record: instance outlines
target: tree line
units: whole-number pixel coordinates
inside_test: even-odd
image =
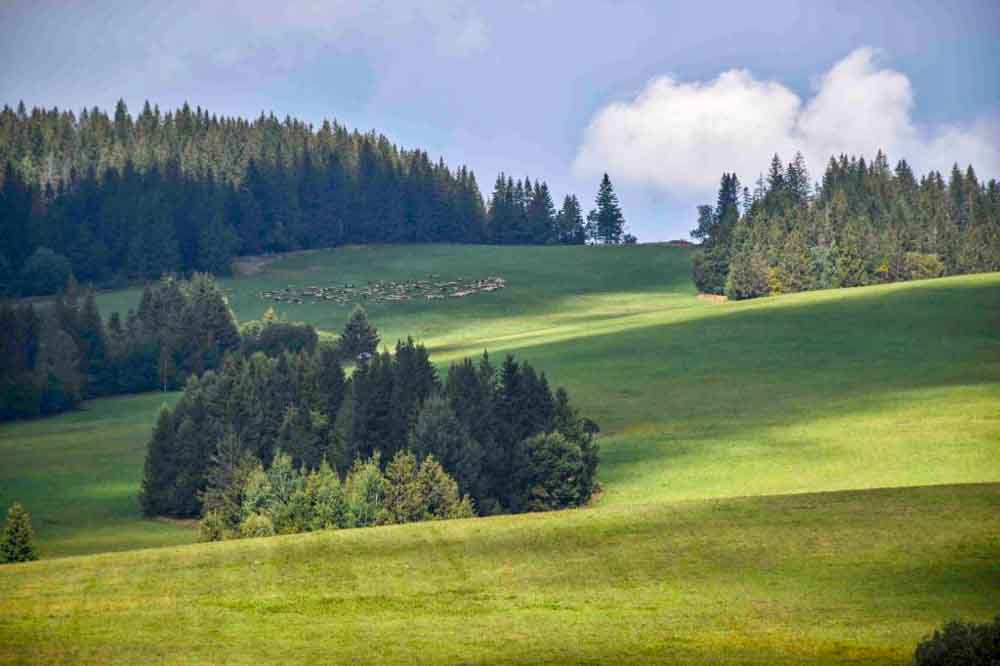
[[[187,378],[219,366],[226,354],[236,352],[277,354],[288,349],[313,351],[317,343],[317,333],[311,326],[279,321],[271,310],[262,321],[247,322],[241,330],[221,290],[211,276],[197,273],[189,280],[165,279],[144,289],[137,308],[122,316],[115,311],[105,322],[99,311],[92,287],[82,291],[71,278],[66,289],[51,303],[38,306],[30,304],[0,304],[0,420],[45,416],[73,409],[84,399],[154,390],[173,390],[183,387]]]
[[[580,202],[575,195],[566,195],[560,209],[556,211],[547,184],[542,182],[531,183],[530,179],[515,181],[501,173],[496,180],[489,202],[488,221],[489,241],[496,244],[583,244],[589,242],[604,244],[636,243],[636,238],[625,232],[625,220],[608,174],[604,174],[595,199],[595,206],[584,219]]]
[[[335,122],[324,122],[318,130],[299,120],[263,115],[252,121],[220,116],[186,106],[164,114],[147,103],[135,119],[120,100],[112,116],[96,108],[75,115],[69,111],[4,107],[0,112],[0,165],[4,165],[0,190],[0,287],[9,295],[50,294],[61,288],[70,272],[81,282],[110,286],[196,271],[227,274],[234,256],[360,243],[581,243],[588,239],[611,243],[625,241],[620,210],[607,176],[601,184],[593,221],[584,222],[577,197],[568,195],[557,213],[545,182],[514,181],[501,175],[492,197],[485,203],[473,172],[463,166],[453,169],[423,151],[402,149],[381,134],[352,131]]]
[[[594,423],[577,415],[564,388],[552,391],[544,374],[510,356],[497,369],[486,354],[475,364],[470,358],[451,366],[442,381],[423,346],[408,340],[398,342],[393,352],[361,353],[349,378],[335,349],[322,345],[311,351],[284,351],[277,356],[229,354],[217,370],[190,377],[175,408],[162,408],[149,442],[140,502],[146,514],[182,517],[211,516],[209,533],[240,534],[242,523],[261,510],[244,511],[252,469],[268,477],[277,464],[296,471],[299,486],[302,514],[339,527],[402,520],[385,516],[447,516],[465,513],[464,504],[481,514],[543,510],[583,505],[594,491],[598,457]],[[341,484],[338,519],[316,518],[316,498],[309,499],[309,486]],[[407,511],[390,502],[391,493],[377,493],[374,499],[357,489],[362,477],[379,488],[412,485]],[[267,513],[273,528],[280,532],[289,493]],[[434,465],[456,484],[451,492]],[[348,473],[334,481],[329,470]],[[423,475],[440,481],[430,484],[418,480]],[[303,517],[297,530],[314,521]],[[385,476],[379,481],[371,466]],[[219,505],[217,497],[230,497]]]
[[[815,289],[857,286],[959,274],[1000,270],[1000,186],[995,179],[981,183],[971,165],[964,172],[955,164],[946,183],[940,172],[933,171],[918,179],[904,159],[893,168],[880,150],[873,161],[843,155],[830,159],[820,183],[812,185],[802,154],[786,165],[775,154],[766,177],[759,178],[753,191],[740,184],[736,174],[723,174],[716,204],[699,206],[698,227],[691,233],[702,245],[693,258],[693,278],[700,291],[741,299]]]

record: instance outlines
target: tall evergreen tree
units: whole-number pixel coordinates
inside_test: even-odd
[[[594,230],[594,240],[603,244],[618,244],[622,242],[624,231],[625,221],[619,205],[617,196],[606,172],[601,181],[595,201],[595,208],[588,215],[588,220],[592,222]]]

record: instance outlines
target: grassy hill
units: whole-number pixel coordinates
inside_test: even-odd
[[[575,403],[601,424],[603,496],[588,510],[328,533],[60,559],[0,568],[0,660],[132,661],[184,654],[189,661],[219,661],[224,642],[237,662],[265,656],[323,661],[606,661],[619,654],[636,660],[762,663],[904,661],[914,641],[944,619],[959,615],[983,619],[1000,610],[990,592],[1000,584],[1000,334],[1000,273],[720,304],[697,300],[688,277],[688,251],[680,248],[512,248],[435,246],[343,249],[285,257],[255,276],[225,282],[239,319],[257,318],[269,304],[256,294],[276,288],[387,279],[505,277],[507,289],[460,299],[372,305],[368,312],[388,342],[409,334],[426,343],[439,363],[465,355],[516,351],[570,390]],[[177,398],[156,394],[95,402],[83,413],[0,427],[0,503],[20,499],[34,515],[44,556],[188,543],[195,537],[190,528],[140,520],[135,500],[146,434],[160,402]],[[308,303],[278,307],[289,318],[339,330],[350,307]],[[102,295],[102,311],[135,305],[137,292]]]

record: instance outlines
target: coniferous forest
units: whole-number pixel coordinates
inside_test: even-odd
[[[228,352],[267,350],[268,329],[282,329],[282,339],[299,339],[299,328],[282,322],[249,322],[243,338],[227,302],[211,275],[195,274],[191,280],[180,281],[169,278],[145,288],[137,309],[123,317],[113,312],[106,323],[96,305],[93,288],[82,292],[72,280],[51,306],[0,304],[0,420],[43,416],[73,409],[84,399],[120,394],[181,388],[186,378],[217,366]]]
[[[904,159],[892,168],[881,150],[870,164],[863,158],[831,157],[820,183],[813,186],[801,153],[786,167],[775,154],[766,178],[760,177],[753,191],[741,185],[736,174],[723,174],[716,205],[699,206],[698,226],[691,234],[703,244],[693,260],[693,278],[700,291],[741,299],[816,289],[847,287],[1000,270],[1000,186],[995,179],[981,183],[971,165],[964,172],[955,164],[947,181],[936,171],[918,178]]]
[[[477,364],[468,359],[451,367],[442,383],[424,347],[409,340],[397,343],[395,351],[361,355],[350,377],[346,377],[335,350],[328,347],[270,357],[263,354],[229,356],[218,370],[189,379],[182,398],[173,410],[163,407],[149,443],[141,500],[147,515],[203,516],[209,538],[378,524],[467,515],[559,509],[587,503],[594,490],[598,451],[593,436],[597,426],[577,414],[563,389],[552,392],[544,374],[510,356],[497,369],[485,354]],[[345,470],[343,485],[335,470]]]
[[[355,243],[424,243],[433,242],[523,244],[622,242],[620,209],[616,229],[585,224],[577,197],[567,194],[558,212],[545,182],[499,177],[491,200],[485,203],[474,174],[465,167],[451,168],[420,150],[402,149],[381,134],[352,131],[335,122],[324,122],[318,130],[300,120],[263,115],[254,120],[219,116],[187,106],[165,113],[147,103],[135,118],[120,101],[111,115],[96,108],[80,112],[3,107],[0,114],[0,287],[10,295],[52,294],[64,286],[69,273],[81,282],[109,286],[198,271],[227,275],[232,257]],[[606,178],[598,202],[617,203]]]

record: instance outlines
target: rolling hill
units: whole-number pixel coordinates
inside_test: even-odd
[[[426,344],[439,364],[468,354],[516,352],[570,390],[575,404],[602,426],[602,496],[584,510],[194,545],[190,527],[140,520],[136,498],[145,438],[163,394],[97,401],[81,413],[0,427],[0,502],[22,501],[33,514],[44,561],[0,568],[0,660],[139,661],[254,661],[257,656],[327,662],[597,662],[612,659],[729,663],[900,663],[920,636],[952,616],[985,619],[1000,610],[991,591],[1000,586],[1000,316],[1000,273],[721,303],[698,300],[689,279],[689,250],[669,247],[435,247],[351,247],[286,256],[255,275],[224,282],[240,321],[259,317],[270,304],[258,294],[283,288],[390,280],[504,277],[506,289],[462,298],[370,305],[369,314],[387,342],[409,334]],[[335,332],[347,318],[350,306],[308,301],[277,305],[280,314]],[[102,294],[103,312],[135,305],[138,291]]]

